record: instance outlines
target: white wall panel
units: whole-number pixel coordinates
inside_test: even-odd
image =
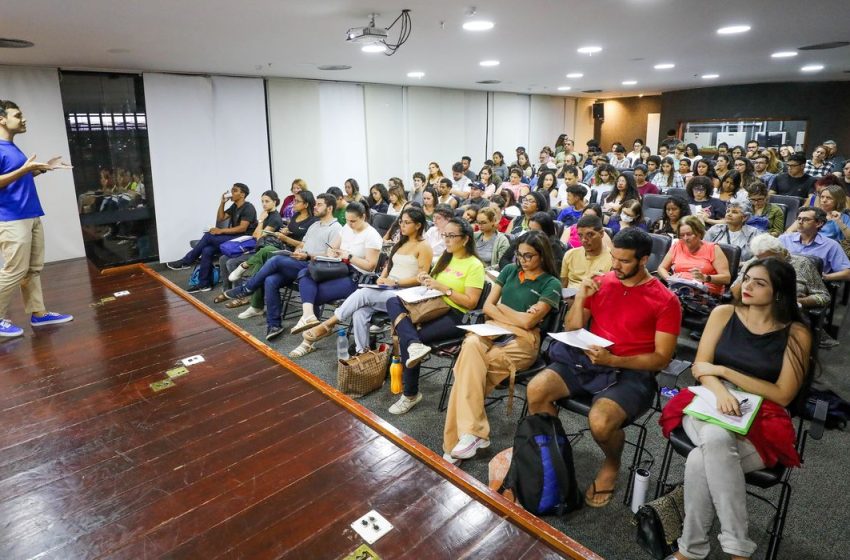
[[[288,194],[292,180],[297,177],[303,179],[310,185],[318,184],[321,177],[321,155],[319,151],[321,132],[319,126],[319,82],[306,80],[284,79],[272,79],[267,81],[267,104],[272,166],[275,188],[281,194]]]
[[[363,86],[359,84],[328,82],[319,82],[319,124],[320,138],[318,147],[322,157],[321,161],[319,183],[310,187],[316,192],[323,192],[330,186],[343,186],[345,179],[351,177],[357,180],[363,193],[368,192],[368,183],[365,117]]]
[[[466,91],[464,95],[465,114],[464,127],[464,146],[463,155],[468,155],[472,158],[471,168],[477,173],[483,165],[484,161],[492,155],[487,152],[486,144],[488,124],[487,103],[487,92]]]
[[[502,93],[494,93],[493,98],[493,115],[491,125],[493,132],[493,151],[498,150],[504,154],[506,162],[510,163],[515,160],[515,149],[519,146],[524,146],[530,151],[534,150],[529,145],[529,138],[530,96],[522,94]]]
[[[15,101],[20,107],[28,122],[28,132],[15,137],[15,143],[27,155],[37,154],[39,161],[45,161],[54,156],[62,156],[64,160],[70,162],[70,154],[67,137],[57,69],[14,67],[0,67],[0,98]],[[50,262],[86,256],[79,219],[72,171],[56,171],[36,178],[35,183],[45,215],[42,219],[45,231],[46,261]]]
[[[270,186],[267,131],[264,107],[262,103],[263,83],[258,79],[214,78],[160,74],[144,74],[144,81],[153,184],[160,202],[156,207],[157,226],[160,260],[176,260],[188,250],[190,240],[200,238],[203,229],[214,225],[221,193],[227,190],[236,182],[243,182],[253,189],[248,200],[258,207],[260,194]]]
[[[529,143],[528,150],[532,160],[536,164],[539,151],[543,146],[548,146],[554,150],[555,144],[559,135],[566,132],[565,127],[565,99],[560,97],[537,95],[532,95],[530,101]]]
[[[369,184],[380,182],[385,183],[390,177],[397,176],[401,178],[408,189],[412,186],[412,178],[407,174],[406,155],[406,143],[404,121],[404,89],[399,86],[365,84],[364,90],[366,140]]]
[[[447,90],[435,88],[413,87],[407,89],[407,131],[409,151],[409,175],[416,170],[427,174],[427,168],[430,161],[437,161],[446,176],[450,176],[451,165],[460,159],[465,146],[465,137],[462,128],[465,122],[465,103],[464,92],[456,90]]]

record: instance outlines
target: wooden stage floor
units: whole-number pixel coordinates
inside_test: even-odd
[[[382,558],[600,558],[574,541],[492,493],[486,487],[276,353],[226,321],[209,316],[206,309],[145,267],[131,267],[102,276],[82,259],[49,265],[42,276],[49,309],[75,314],[74,323],[33,330],[27,326],[25,337],[0,343],[0,559],[155,558],[343,558],[364,542],[348,525],[373,508],[396,527],[371,547]],[[206,358],[168,388],[155,393],[150,386],[183,358],[198,354]],[[20,301],[13,303],[11,318],[19,325],[25,321]],[[97,304],[121,289],[131,294]]]

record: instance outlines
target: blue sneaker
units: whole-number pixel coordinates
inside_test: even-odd
[[[52,312],[47,312],[44,316],[38,317],[33,314],[30,322],[32,327],[65,323],[72,321],[74,319],[72,315],[63,314]]]
[[[15,337],[22,336],[24,331],[20,328],[14,325],[9,321],[5,319],[0,319],[0,337],[5,337],[10,338]]]
[[[226,298],[231,300],[249,296],[253,292],[246,288],[245,284],[224,291],[223,293]]]

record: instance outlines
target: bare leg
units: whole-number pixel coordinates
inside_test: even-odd
[[[588,418],[590,430],[595,440],[602,450],[605,456],[603,463],[597,474],[594,482],[597,493],[601,491],[613,490],[616,484],[621,462],[621,457],[624,445],[625,437],[622,427],[628,417],[625,412],[616,402],[602,398],[595,402],[590,411]],[[593,486],[585,496],[594,504],[603,504],[610,500],[610,494],[593,495]]]

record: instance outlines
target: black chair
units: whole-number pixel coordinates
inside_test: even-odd
[[[664,216],[664,207],[671,196],[660,194],[648,194],[643,196],[642,204],[643,213],[645,221],[649,224],[653,223]]]
[[[391,215],[383,213],[373,213],[371,219],[371,225],[378,231],[382,238],[395,222],[398,216]]]
[[[785,214],[784,229],[786,230],[793,224],[796,219],[797,213],[802,203],[801,199],[793,196],[783,195],[769,195],[768,202],[785,205]]]
[[[745,478],[748,485],[764,490],[780,487],[779,495],[777,501],[773,502],[758,493],[747,489],[747,493],[772,507],[775,512],[769,530],[770,538],[765,557],[766,560],[773,560],[777,557],[789,506],[792,487],[789,481],[792,470],[779,464],[774,467],[746,473]],[[807,379],[795,400],[789,408],[789,412],[798,419],[797,424],[796,449],[803,461],[807,438],[820,440],[823,433],[828,410],[827,403],[821,400],[816,401],[814,416],[806,429],[803,414],[807,403],[810,384],[813,376],[816,360],[815,353],[818,346],[814,341]],[[655,494],[656,498],[673,487],[667,482],[674,452],[685,458],[695,447],[686,434],[683,428],[679,427],[672,432],[666,446]]]
[[[676,196],[685,200],[690,200],[686,189],[680,188],[671,188],[666,190],[664,194],[665,194],[671,197]]]
[[[652,239],[652,252],[647,263],[646,267],[649,272],[654,274],[656,272],[659,265],[669,251],[672,244],[672,239],[670,236],[663,234],[651,234],[650,235]]]
[[[589,202],[592,204],[597,203],[598,199],[598,191],[591,189]]]

